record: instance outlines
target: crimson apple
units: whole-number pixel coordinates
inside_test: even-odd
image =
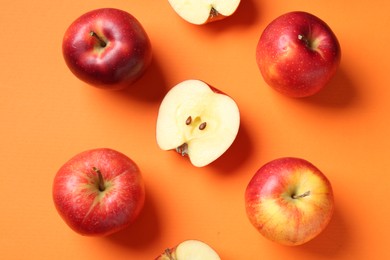
[[[122,89],[129,86],[141,77],[151,62],[152,55],[151,44],[147,34],[138,20],[129,13],[122,10],[111,8],[101,8],[86,13],[79,17],[69,26],[64,35],[62,49],[64,58],[67,65],[74,75],[88,84],[105,89]]]
[[[325,229],[332,217],[334,210],[334,198],[331,183],[321,171],[308,161],[298,158],[286,157],[273,160],[267,163],[258,170],[250,181],[245,192],[245,202],[247,215],[250,221],[261,234],[272,241],[285,245],[299,245],[307,242],[317,236]]]
[[[135,162],[125,155],[117,151],[106,148],[98,148],[79,153],[64,164],[58,171],[54,179],[52,192],[55,206],[58,212],[65,222],[75,231],[83,235],[90,235],[101,236],[108,235],[123,229],[131,224],[138,216],[143,208],[145,197],[145,192],[144,183],[139,169]]]
[[[341,57],[340,45],[336,36],[328,25],[321,19],[307,12],[295,11],[280,16],[271,22],[265,29],[261,35],[256,48],[256,59],[258,66],[265,81],[269,86],[286,95],[293,97],[305,97],[313,95],[320,91],[330,80],[334,75],[338,69]]]

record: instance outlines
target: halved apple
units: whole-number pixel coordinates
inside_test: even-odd
[[[170,4],[177,14],[185,20],[193,24],[199,25],[214,21],[220,20],[232,15],[236,10],[239,6],[240,0],[168,0]]]
[[[231,145],[235,139],[238,133],[240,122],[240,113],[237,105],[232,98],[202,81],[191,79],[182,82],[173,87],[165,96],[160,106],[157,119],[156,132],[157,143],[162,150],[175,150],[183,156],[187,155],[194,166],[201,167],[209,164],[221,156]]]
[[[215,250],[205,243],[201,241],[197,240],[186,240],[175,247],[171,249],[168,249],[158,257],[157,256],[156,260],[220,260],[219,255],[215,251]]]

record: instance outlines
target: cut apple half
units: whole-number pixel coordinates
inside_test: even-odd
[[[178,245],[178,246],[172,249],[167,249],[163,254],[156,258],[158,260],[220,260],[220,258],[216,251],[204,242],[197,240],[186,240]]]
[[[168,0],[170,4],[177,14],[185,20],[193,24],[199,25],[214,21],[220,20],[232,15],[236,10],[240,4],[240,0]]]
[[[156,137],[158,145],[162,150],[175,150],[183,156],[187,155],[194,166],[201,167],[206,166],[221,156],[232,144],[237,136],[240,124],[240,116],[238,106],[232,98],[216,89],[211,87],[203,81],[190,79],[182,82],[173,87],[165,96],[160,106],[157,119],[156,132]]]

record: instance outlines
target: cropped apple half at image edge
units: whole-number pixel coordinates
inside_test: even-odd
[[[336,36],[329,26],[321,19],[307,12],[296,11],[287,13],[276,18],[265,28],[261,35],[256,48],[256,60],[261,73],[266,83],[274,89],[285,95],[298,98],[311,96],[317,93],[327,85],[334,76],[339,66],[341,57],[340,45]]]
[[[85,151],[76,155],[66,162],[58,171],[53,182],[52,193],[55,206],[59,214],[68,226],[79,234],[89,236],[105,236],[122,230],[127,227],[137,219],[144,205],[145,197],[145,189],[143,180],[139,169],[135,162],[122,153],[108,148],[98,148]]]
[[[253,225],[262,235],[270,240],[283,245],[294,246],[303,244],[311,240],[317,236],[326,228],[332,217],[334,210],[334,198],[331,184],[324,174],[312,164],[304,159],[288,157],[273,160],[267,163],[258,170],[250,181],[246,189],[245,196],[245,202],[247,215],[250,221]]]
[[[139,21],[129,13],[122,10],[111,8],[102,8],[87,12],[78,18],[69,26],[64,35],[62,45],[63,56],[67,65],[70,70],[76,77],[90,85],[100,88],[114,90],[124,89],[128,87],[138,80],[144,73],[150,64],[152,57],[151,43],[146,32]]]
[[[200,25],[224,19],[234,14],[240,4],[240,0],[211,0],[207,1],[193,0],[168,0],[171,6],[178,15],[183,19],[188,22],[196,25]]]
[[[165,96],[160,106],[157,119],[156,130],[156,137],[158,146],[163,150],[175,150],[180,154],[184,156],[188,156],[191,162],[194,166],[201,167],[206,166],[221,156],[232,144],[237,136],[240,124],[240,115],[238,107],[235,101],[229,96],[200,80],[190,79],[182,82],[173,87]]]
[[[176,246],[172,248],[166,249],[162,254],[158,256],[155,260],[219,260],[221,259],[215,250],[207,244],[201,241],[197,240],[187,240],[180,243]]]

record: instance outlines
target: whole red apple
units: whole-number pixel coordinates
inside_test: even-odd
[[[319,18],[307,12],[296,11],[287,13],[278,17],[267,26],[260,37],[256,50],[256,61],[263,77],[266,83],[278,91],[288,96],[295,97],[304,97],[311,96],[317,93],[329,82],[336,72],[340,62],[341,56],[340,46],[337,38],[329,26]]]
[[[60,168],[55,177],[52,190],[54,203],[58,212],[65,222],[75,231],[80,234],[85,235],[103,236],[108,235],[123,229],[131,224],[138,216],[143,207],[145,198],[145,190],[143,180],[138,167],[129,157],[117,151],[106,148],[99,148],[82,152],[73,157]]]
[[[321,171],[312,164],[304,159],[287,157],[277,159],[267,163],[258,170],[250,181],[246,189],[245,196],[245,202],[247,215],[250,221],[259,232],[265,237],[275,242],[285,245],[299,245],[307,242],[321,233],[327,226],[333,214],[334,208],[334,198],[332,188],[330,182]]]
[[[90,11],[78,18],[69,26],[64,35],[62,48],[64,58],[68,67],[78,78],[87,83],[94,86],[107,89],[122,89],[129,86],[140,78],[150,64],[152,56],[151,43],[145,31],[139,21],[132,15],[122,10],[111,8],[103,8]]]

